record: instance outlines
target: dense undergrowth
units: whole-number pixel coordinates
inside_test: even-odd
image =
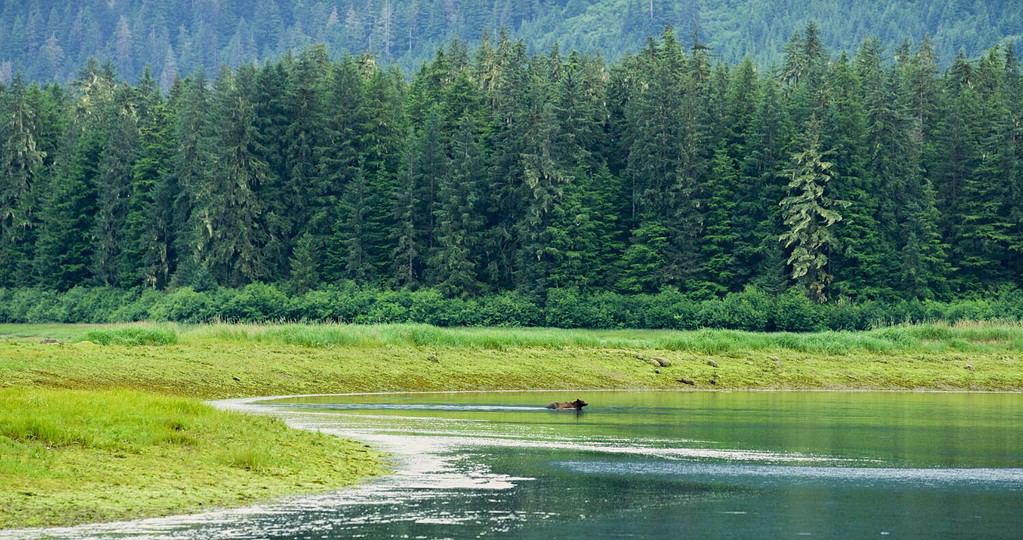
[[[186,287],[170,291],[76,288],[63,293],[34,289],[0,289],[0,323],[103,323],[149,321],[192,323],[225,322],[248,323],[279,322],[382,324],[418,323],[444,327],[546,327],[608,329],[636,328],[688,330],[707,328],[759,331],[863,330],[898,324],[994,320],[1023,321],[1023,291],[1009,288],[982,298],[953,301],[908,301],[816,304],[800,294],[771,295],[752,288],[720,298],[695,299],[670,289],[655,295],[585,294],[572,289],[553,289],[540,302],[512,292],[472,299],[447,298],[433,290],[389,291],[343,286],[290,295],[273,285],[253,284],[240,289],[194,290]]]

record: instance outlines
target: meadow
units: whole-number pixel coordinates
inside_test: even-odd
[[[307,393],[492,389],[626,388],[692,389],[853,389],[1012,390],[1023,388],[1023,326],[1018,323],[967,323],[888,327],[864,332],[760,333],[726,330],[673,331],[659,330],[582,330],[494,328],[441,328],[423,325],[191,325],[141,323],[126,325],[0,325],[0,387],[103,389],[142,389],[172,395],[211,398]]]

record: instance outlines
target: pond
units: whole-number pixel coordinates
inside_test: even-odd
[[[706,393],[571,391],[555,393],[473,393],[333,396],[221,402],[223,407],[281,415],[293,426],[361,439],[392,453],[395,473],[349,490],[232,511],[51,531],[57,537],[241,538],[539,538],[733,537],[740,538],[805,537],[957,537],[1018,538],[1023,534],[1023,394],[809,392]],[[580,398],[592,404],[583,413],[547,411],[544,404]]]

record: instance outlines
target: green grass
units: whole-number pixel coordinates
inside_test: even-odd
[[[70,327],[66,326],[0,326],[0,353],[0,386],[97,389],[144,389],[161,393],[206,398],[321,392],[560,388],[681,388],[679,378],[692,379],[696,388],[817,388],[1017,390],[1023,388],[1023,325],[986,323],[982,324],[903,326],[864,332],[831,332],[799,334],[706,330],[691,332],[626,330],[608,331],[537,329],[445,329],[420,325],[347,326],[343,325],[146,325]],[[671,359],[673,366],[655,371],[648,361],[652,356]],[[67,341],[59,345],[40,344],[42,337],[60,335]],[[136,335],[165,336],[159,339],[128,339]],[[123,337],[99,340],[96,335]]]
[[[320,491],[346,485],[380,470],[378,456],[361,445],[320,434],[290,430],[279,420],[218,411],[196,400],[128,391],[69,391],[20,388],[0,390],[0,528],[61,525],[147,516],[250,503],[256,500],[299,492]]]

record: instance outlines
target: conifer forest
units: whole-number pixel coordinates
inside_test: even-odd
[[[1023,78],[1013,46],[997,46],[972,60],[961,53],[943,67],[930,40],[889,53],[878,39],[868,39],[851,53],[832,53],[813,23],[792,35],[777,66],[717,60],[709,46],[684,41],[670,28],[636,52],[609,63],[596,54],[553,48],[532,54],[526,43],[500,32],[474,48],[454,40],[412,74],[367,55],[329,55],[326,46],[312,46],[272,61],[177,78],[165,94],[153,72],[146,70],[135,84],[123,81],[110,63],[89,62],[70,83],[31,83],[17,76],[0,90],[0,288],[63,291],[78,287],[211,290],[271,282],[294,294],[344,283],[384,290],[432,290],[447,298],[471,298],[511,291],[541,302],[551,289],[629,295],[671,290],[698,300],[754,288],[772,295],[796,290],[816,303],[957,299],[1023,286]]]

